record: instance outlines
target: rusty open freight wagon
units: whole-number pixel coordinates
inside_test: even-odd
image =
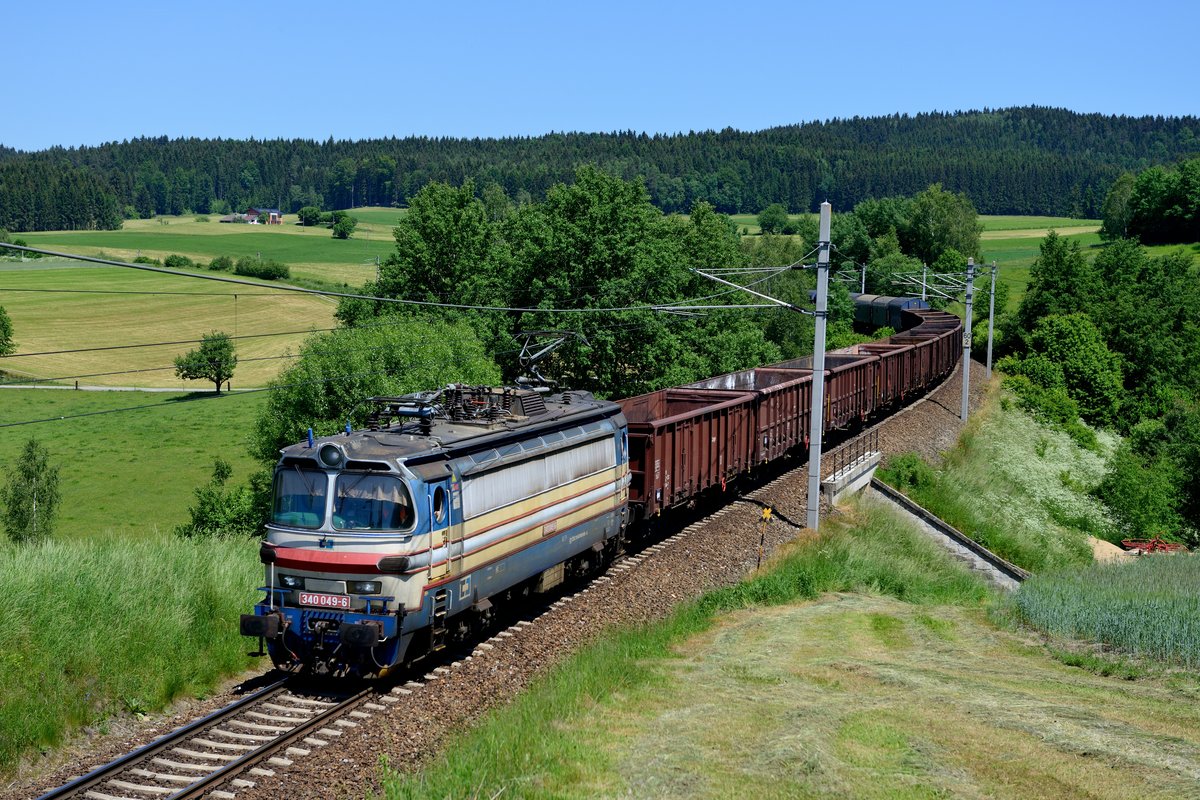
[[[755,409],[755,446],[753,464],[761,464],[779,458],[795,446],[807,447],[810,428],[812,392],[811,369],[782,369],[774,367],[760,367],[726,374],[691,384],[684,388],[753,392],[758,398]]]
[[[670,388],[618,401],[628,422],[631,478],[630,506],[643,518],[655,515],[667,508],[685,503],[706,490],[725,485],[728,480],[749,469],[754,459],[755,395],[749,392],[719,391],[688,388]]]

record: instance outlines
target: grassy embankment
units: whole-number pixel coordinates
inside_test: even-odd
[[[1141,663],[1115,671],[1132,681],[1109,677],[1113,661],[1093,658],[1088,648],[998,625],[993,609],[1009,609],[896,517],[868,503],[826,523],[820,539],[798,542],[746,583],[712,593],[661,622],[612,632],[556,669],[508,707],[496,710],[417,774],[384,771],[386,797],[462,796],[861,797],[1177,797],[1192,794],[1200,767],[1200,682],[1195,673],[1168,671]],[[969,530],[981,519],[990,545],[1035,568],[1086,566],[1085,530],[1104,525],[1103,515],[1081,490],[1102,471],[1102,459],[1016,410],[998,404],[979,416],[940,471],[940,492],[969,517],[959,525]],[[1027,595],[1048,608],[1067,604],[1038,578]],[[1123,608],[1126,620],[1137,620],[1147,609]],[[1194,601],[1175,605],[1194,617]]]
[[[66,538],[38,545],[18,547],[0,539],[0,585],[5,586],[5,602],[0,605],[0,623],[6,642],[0,650],[0,775],[10,771],[21,756],[61,741],[72,730],[97,723],[116,712],[142,712],[158,709],[175,698],[209,691],[220,679],[250,666],[248,641],[238,635],[236,618],[254,602],[262,577],[255,541],[247,539],[187,541],[168,535],[85,541]]]
[[[945,455],[942,467],[931,467],[912,454],[894,458],[877,473],[880,478],[905,492],[914,500],[1009,561],[1035,572],[1061,567],[1086,565],[1092,560],[1087,535],[1103,538],[1111,535],[1109,522],[1101,504],[1089,497],[1086,491],[1100,480],[1106,468],[1105,456],[1079,448],[1066,434],[1043,427],[1011,403],[1001,400],[976,413],[954,448]],[[1114,446],[1111,436],[1100,431],[1101,450],[1108,451]]]
[[[492,712],[417,774],[383,771],[387,798],[459,796],[486,797],[818,797],[915,798],[952,796],[1027,797],[1177,797],[1191,790],[1200,767],[1200,707],[1179,698],[1200,696],[1195,676],[1174,676],[1169,683],[1125,682],[1070,668],[1020,633],[999,629],[988,620],[988,593],[975,579],[887,510],[858,504],[846,517],[829,521],[820,539],[796,544],[748,581],[682,607],[664,622],[613,632],[556,668],[510,705]]]

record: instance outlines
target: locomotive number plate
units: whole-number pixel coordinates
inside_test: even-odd
[[[347,595],[334,595],[304,592],[300,592],[298,596],[298,601],[300,605],[311,606],[323,608],[350,609],[350,597]]]

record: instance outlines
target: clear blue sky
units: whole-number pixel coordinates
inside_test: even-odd
[[[1200,2],[1183,0],[1128,2],[834,2],[571,2],[297,2],[293,0],[206,3],[146,2],[13,2],[3,7],[3,109],[0,113],[0,143],[23,149],[98,143],[142,135],[358,139],[394,135],[474,136],[535,135],[554,130],[671,132],[729,127],[748,130],[830,117],[1039,104],[1090,112],[1175,115],[1200,114]]]

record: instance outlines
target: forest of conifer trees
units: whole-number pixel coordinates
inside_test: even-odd
[[[308,205],[331,209],[368,205],[402,206],[431,180],[457,184],[470,177],[481,191],[494,183],[517,201],[543,198],[551,185],[570,180],[578,166],[587,162],[623,179],[644,178],[652,202],[665,212],[686,211],[702,199],[724,213],[754,213],[777,201],[793,212],[812,211],[824,199],[845,210],[864,199],[912,195],[933,183],[967,195],[983,214],[1037,214],[1099,217],[1108,188],[1120,174],[1174,162],[1200,152],[1200,118],[1107,116],[1040,107],[841,119],[746,132],[731,129],[664,135],[634,133],[562,133],[498,139],[396,138],[355,141],[182,139],[142,138],[116,143],[24,153],[0,146],[0,226],[14,231],[116,227],[121,217],[148,217],[156,214],[221,213],[261,204],[291,212]],[[85,191],[62,192],[63,185],[80,185]]]

